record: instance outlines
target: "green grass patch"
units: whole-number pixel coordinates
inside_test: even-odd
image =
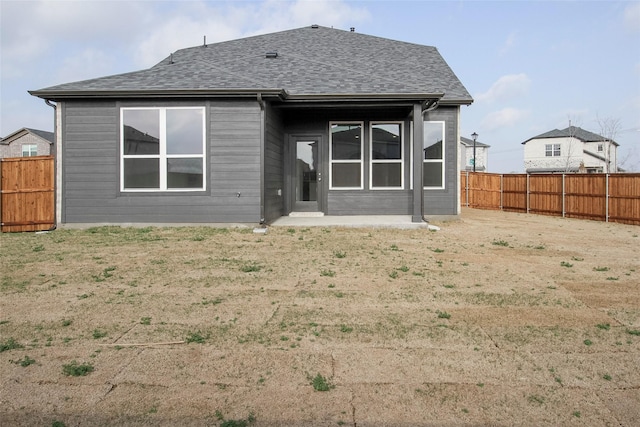
[[[35,363],[36,361],[28,356],[25,355],[24,358],[16,361],[11,361],[14,363],[19,365],[23,367],[26,367],[31,365]]]
[[[100,329],[94,329],[93,333],[92,331],[92,336],[94,339],[98,339],[103,338],[107,336],[107,332],[99,330]]]
[[[190,332],[184,340],[188,343],[196,343],[200,344],[205,343],[207,337],[200,332]]]
[[[319,373],[312,379],[312,385],[315,391],[325,392],[330,390],[335,387],[329,382],[330,381]]]
[[[8,338],[5,342],[1,343],[0,344],[0,353],[3,352],[11,350],[16,349],[24,348],[24,346],[18,342],[13,338]]]
[[[245,263],[247,264],[243,264],[240,268],[241,271],[246,273],[253,272],[259,272],[262,268],[262,266],[256,263]]]
[[[320,275],[326,277],[334,277],[336,276],[336,272],[332,270],[328,269],[324,269],[320,271]]]
[[[92,364],[86,363],[79,364],[78,362],[73,361],[69,364],[63,365],[62,369],[64,374],[68,376],[85,376],[94,371],[94,368]]]

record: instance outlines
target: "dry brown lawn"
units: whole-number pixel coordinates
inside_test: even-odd
[[[99,227],[86,230],[59,230],[44,234],[4,234],[1,238],[0,327],[0,424],[4,426],[202,425],[249,426],[358,426],[549,425],[640,426],[640,227],[627,225],[490,211],[464,210],[461,221],[438,223],[440,231],[417,230],[271,227],[266,235],[252,233],[252,229]]]

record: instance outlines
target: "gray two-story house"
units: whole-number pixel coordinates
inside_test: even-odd
[[[455,215],[459,214],[458,153],[460,106],[473,103],[470,95],[435,48],[313,25],[308,27],[178,50],[150,69],[50,87],[29,92],[55,107],[57,180],[57,223],[269,223],[280,217],[301,211],[329,215],[410,215],[415,223],[430,215]]]

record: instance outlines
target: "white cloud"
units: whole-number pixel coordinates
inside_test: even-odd
[[[504,108],[504,109],[490,113],[482,120],[481,125],[484,131],[492,131],[507,127],[512,127],[530,115],[530,111],[513,108]]]
[[[488,91],[478,94],[474,97],[477,102],[490,102],[504,101],[521,97],[527,94],[531,85],[531,81],[525,73],[521,73],[502,76],[494,83]]]
[[[625,8],[623,17],[624,23],[624,27],[628,30],[632,32],[640,32],[640,2],[633,2]]]
[[[114,57],[108,53],[98,49],[91,48],[87,48],[79,52],[74,52],[74,54],[65,58],[59,66],[56,81],[61,82],[70,82],[93,78],[103,75],[105,70],[113,69]]]
[[[347,23],[352,24],[367,20],[369,15],[366,9],[348,5],[343,1],[329,0],[307,1],[303,0],[291,1],[270,0],[259,3],[226,3],[186,2],[184,6],[158,18],[163,24],[152,27],[152,31],[144,34],[133,53],[137,64],[142,67],[149,67],[163,59],[176,50],[201,44],[205,35],[209,43],[295,28],[315,24],[339,27]]]
[[[102,76],[149,67],[160,61],[176,50],[201,44],[205,35],[209,43],[304,26],[315,23],[328,26],[350,25],[370,19],[365,7],[353,6],[342,0],[294,1],[271,0],[256,2],[218,1],[105,1],[95,0],[75,1],[45,0],[1,2],[1,40],[3,81],[22,78],[26,69],[38,61],[47,60],[57,69],[49,71],[49,78],[38,78],[35,85],[52,84]],[[60,80],[53,79],[60,75]]]
[[[516,46],[516,42],[517,32],[513,32],[508,35],[508,36],[500,50],[499,53],[501,56],[507,54],[510,50]]]

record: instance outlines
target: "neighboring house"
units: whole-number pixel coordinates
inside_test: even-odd
[[[51,153],[51,146],[54,142],[54,133],[35,129],[23,128],[15,132],[0,140],[0,158],[24,157],[50,155]]]
[[[332,215],[409,214],[416,223],[426,215],[455,215],[459,213],[458,135],[460,106],[472,104],[472,98],[435,48],[313,25],[303,28],[179,50],[147,70],[55,86],[30,92],[37,97],[56,102],[58,223],[269,223],[282,216],[301,211]]]
[[[524,147],[524,158],[525,172],[530,173],[613,173],[618,172],[617,161],[617,149],[619,144],[602,136],[575,126],[570,126],[562,130],[555,129],[529,139],[522,143]]]
[[[460,136],[460,164],[461,170],[468,171],[474,171],[474,140]],[[475,163],[476,165],[475,172],[486,172],[488,165],[488,150],[491,145],[484,144],[476,140],[475,145],[476,146],[475,153]]]

